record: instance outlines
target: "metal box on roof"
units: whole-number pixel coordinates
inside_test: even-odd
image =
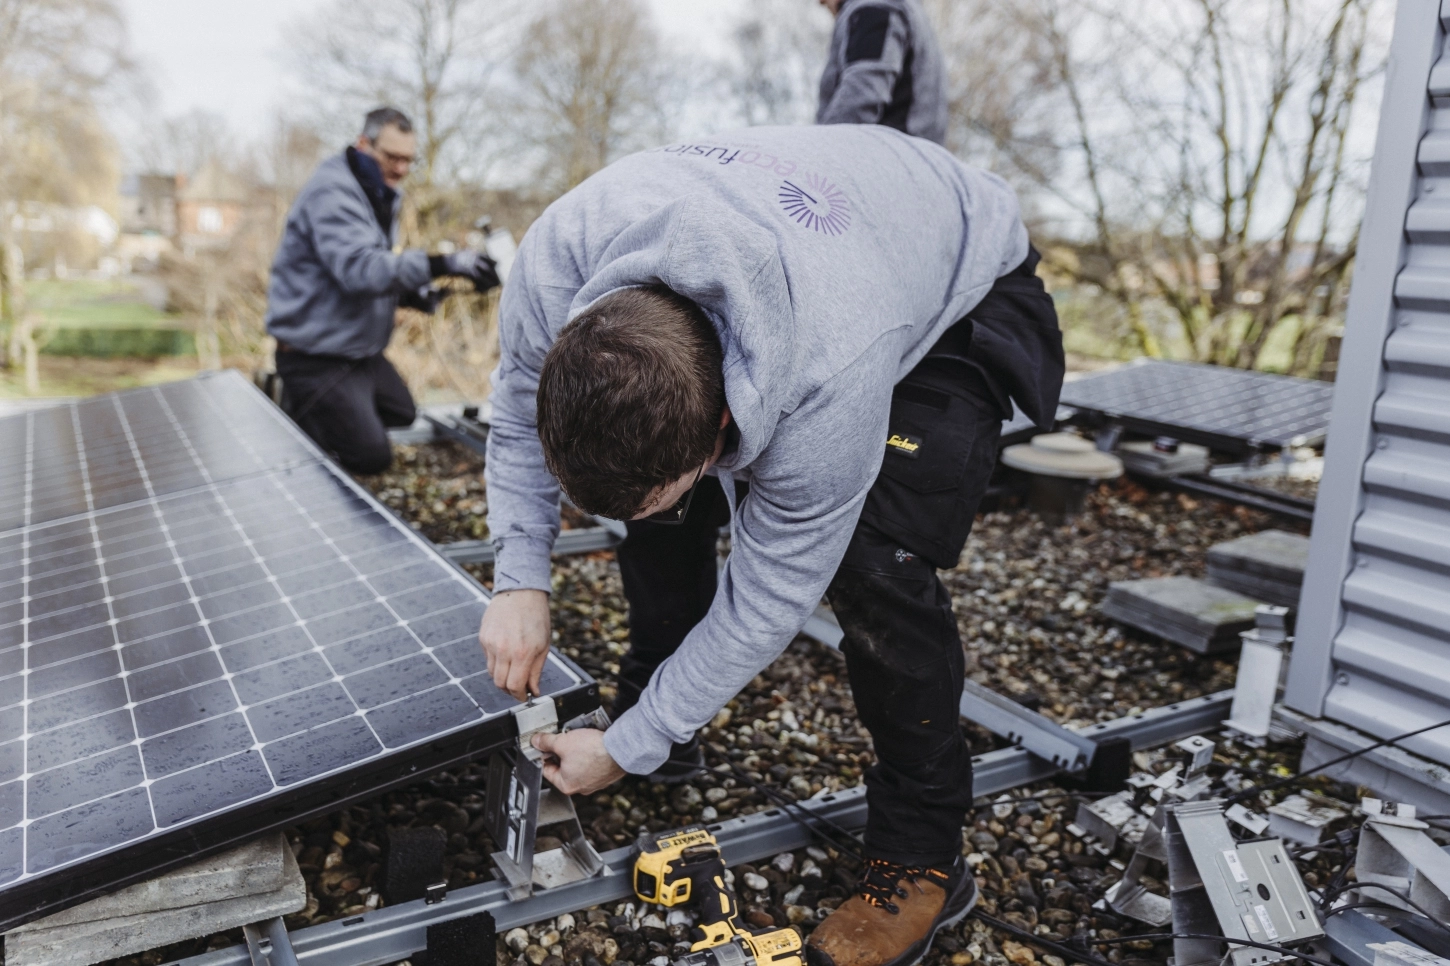
[[[1383,739],[1450,720],[1450,55],[1444,48],[1450,9],[1438,0],[1400,0],[1333,406],[1295,647],[1284,700],[1291,709]],[[1400,741],[1403,751],[1439,764],[1450,764],[1450,726]],[[1406,770],[1387,758],[1378,767]]]

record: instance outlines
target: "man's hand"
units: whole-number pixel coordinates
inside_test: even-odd
[[[486,254],[469,249],[464,249],[441,257],[447,274],[467,278],[472,281],[477,292],[483,293],[501,284],[494,261]]]
[[[543,777],[559,791],[567,795],[590,794],[621,779],[626,773],[614,760],[604,746],[604,732],[590,728],[583,728],[561,734],[536,734],[532,740],[533,746],[552,758],[544,760]]]
[[[491,600],[484,612],[479,633],[479,639],[486,657],[488,669],[496,685],[520,701],[526,700],[528,691],[536,695],[541,693],[540,676],[547,657],[550,638],[550,619],[547,593],[539,590],[521,589],[500,593]]]

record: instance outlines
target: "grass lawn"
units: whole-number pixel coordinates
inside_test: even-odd
[[[26,289],[28,307],[42,318],[46,327],[63,328],[113,328],[136,329],[160,327],[177,328],[180,320],[158,309],[148,300],[142,287],[134,281],[122,279],[101,281],[68,279],[27,282]]]

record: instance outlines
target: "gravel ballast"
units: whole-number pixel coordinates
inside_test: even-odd
[[[1203,657],[1119,627],[1097,613],[1111,581],[1171,575],[1202,576],[1210,545],[1270,527],[1296,528],[1260,512],[1119,481],[1089,494],[1084,513],[1066,527],[1049,527],[1023,508],[981,516],[957,568],[944,572],[967,649],[970,677],[1069,726],[1094,723],[1233,686],[1234,659]],[[704,733],[712,768],[687,784],[667,788],[632,776],[603,792],[575,800],[586,833],[600,851],[628,844],[641,832],[754,812],[769,804],[737,771],[798,798],[857,785],[873,760],[869,735],[858,723],[839,653],[800,637],[712,720]],[[981,803],[964,831],[964,849],[982,887],[982,910],[1045,938],[1110,938],[1149,930],[1092,908],[1129,854],[1099,857],[1068,832],[1080,799],[1047,783],[1019,790],[1002,800]],[[447,874],[451,889],[486,880],[491,843],[481,828],[486,766],[480,763],[438,775],[286,831],[308,883],[309,907],[286,921],[293,929],[379,907],[380,860],[390,826],[436,825],[447,837]],[[677,954],[688,926],[682,916],[625,902],[577,912],[499,937],[499,966],[607,966],[654,963]],[[453,443],[400,448],[393,471],[361,481],[428,538],[440,542],[485,538],[486,500],[479,457]],[[597,678],[607,705],[627,639],[627,612],[613,553],[556,559],[551,607],[556,646]],[[805,933],[850,893],[855,861],[819,844],[732,870],[747,917],[754,925],[795,925]],[[926,961],[933,966],[1064,964],[1055,957],[970,918],[939,937]],[[1282,744],[1260,750],[1220,746],[1215,769],[1251,776],[1288,774],[1298,757],[1297,744]],[[124,960],[146,966],[239,941],[239,934],[225,934]],[[1099,953],[1115,963],[1163,963],[1170,947],[1146,942],[1102,948]],[[978,754],[1000,745],[990,734],[964,721],[963,731]],[[1146,771],[1169,767],[1161,752],[1138,753],[1135,764]],[[1332,857],[1320,853],[1321,877],[1332,875]],[[487,585],[487,567],[468,568]],[[589,525],[572,513],[566,526]]]

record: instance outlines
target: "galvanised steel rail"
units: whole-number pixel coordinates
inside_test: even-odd
[[[631,847],[604,852],[604,874],[554,889],[542,890],[522,901],[509,901],[504,882],[490,881],[448,893],[441,901],[417,900],[302,929],[286,937],[299,966],[381,966],[408,958],[427,949],[427,927],[488,911],[501,931],[603,903],[625,899],[633,894],[628,877]],[[850,830],[863,829],[866,818],[865,789],[859,787],[799,802],[802,815],[779,807],[711,825],[729,864],[755,861],[812,843],[805,814]],[[1134,749],[1157,746],[1216,728],[1228,715],[1233,691],[1225,691],[1079,729],[1077,733],[1095,740],[1127,738]],[[980,798],[1052,777],[1059,769],[1022,748],[1009,748],[974,757],[974,791]],[[236,946],[177,961],[175,966],[253,966],[248,946]],[[276,925],[269,931],[274,952],[280,948]]]

